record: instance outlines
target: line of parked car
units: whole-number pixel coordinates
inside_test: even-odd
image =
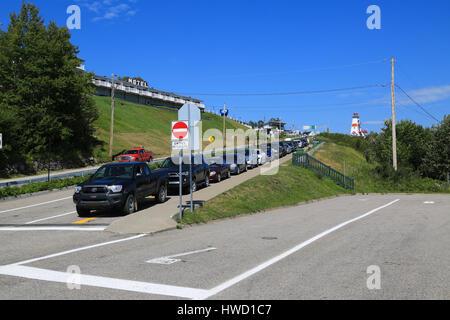
[[[180,186],[180,157],[167,157],[156,169],[151,170],[145,160],[125,162],[123,157],[116,163],[107,164],[98,169],[96,173],[86,182],[75,187],[73,198],[79,217],[89,217],[93,210],[112,210],[121,214],[126,215],[136,212],[146,198],[153,197],[161,203],[166,201],[168,193],[178,191]],[[235,152],[207,158],[202,154],[182,157],[181,175],[182,189],[185,194],[190,192],[190,176],[191,168],[190,163],[192,163],[192,185],[193,193],[201,187],[208,187],[211,182],[218,183],[225,179],[229,179],[233,175],[237,175],[284,156],[308,145],[308,139],[284,141],[278,144],[270,143],[254,148],[237,149]]]

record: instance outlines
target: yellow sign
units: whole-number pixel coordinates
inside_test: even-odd
[[[210,138],[208,139],[210,143],[213,143],[215,141],[215,137],[211,136],[212,137],[208,137]]]

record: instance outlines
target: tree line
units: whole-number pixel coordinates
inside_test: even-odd
[[[45,25],[39,14],[39,10],[35,5],[23,2],[20,13],[10,13],[10,21],[6,31],[0,30],[0,131],[3,135],[3,148],[0,152],[0,173],[4,175],[18,169],[24,170],[31,169],[36,162],[64,161],[75,161],[91,156],[94,148],[99,142],[94,136],[95,129],[93,123],[99,116],[92,96],[94,89],[92,82],[92,74],[81,72],[77,69],[83,62],[78,56],[79,48],[70,42],[71,35],[66,27],[58,27],[53,21]]]
[[[437,125],[430,127],[424,127],[415,123],[410,120],[403,120],[396,124],[397,148],[397,156],[398,170],[394,171],[393,167],[392,136],[392,120],[385,121],[384,126],[379,133],[371,133],[365,138],[357,137],[353,137],[337,134],[328,134],[324,133],[320,135],[326,137],[339,144],[350,146],[359,151],[363,154],[368,162],[375,164],[375,174],[387,179],[393,179],[406,178],[412,175],[446,181],[450,170],[450,115],[445,115],[442,121]]]

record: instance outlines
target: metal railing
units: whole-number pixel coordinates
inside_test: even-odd
[[[327,177],[331,179],[339,185],[354,192],[354,179],[350,178],[322,162],[316,159],[308,154],[293,154],[293,164],[296,165],[314,169],[317,172],[322,174]]]

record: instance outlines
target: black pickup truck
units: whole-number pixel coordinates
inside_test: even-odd
[[[166,170],[150,170],[147,164],[138,162],[131,162],[127,163],[117,163],[104,165],[86,182],[75,187],[75,193],[73,198],[79,217],[86,217],[90,215],[91,210],[116,210],[125,215],[130,214],[138,210],[138,204],[145,198],[151,196],[155,196],[158,202],[165,202],[167,195],[168,178]]]
[[[210,185],[210,171],[208,163],[205,161],[204,156],[200,154],[192,155],[190,162],[189,160],[189,156],[183,156],[182,173],[182,187],[184,193],[189,193],[190,183],[190,163],[192,163],[192,182],[193,191],[195,192],[201,184],[207,187]],[[166,171],[168,175],[168,188],[174,190],[179,190],[179,156],[173,156],[164,160],[160,167],[161,169]]]

